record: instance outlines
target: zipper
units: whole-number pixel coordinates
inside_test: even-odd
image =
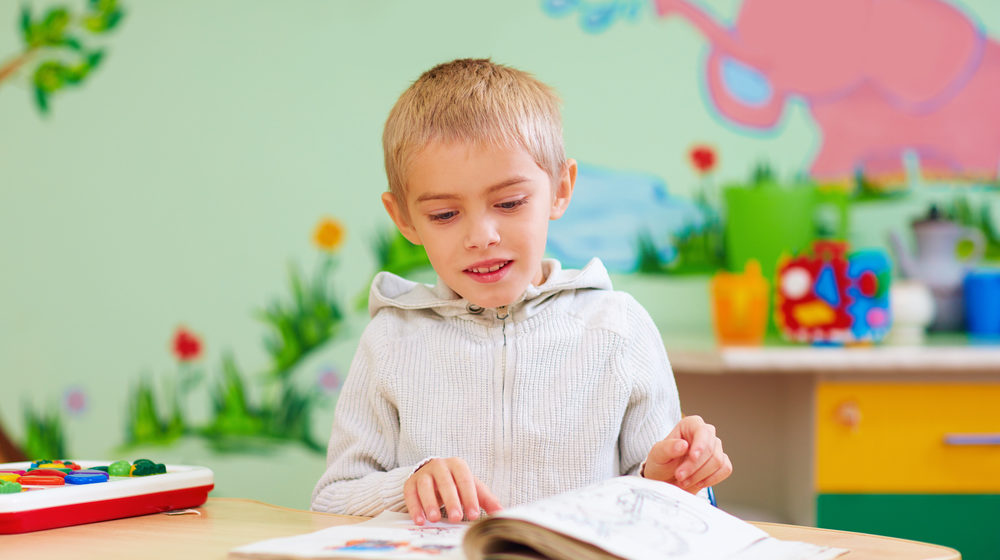
[[[496,468],[493,479],[498,482],[503,480],[501,496],[498,496],[503,504],[509,504],[511,496],[511,470],[509,462],[512,454],[512,423],[511,380],[508,380],[508,365],[507,320],[510,316],[509,306],[498,306],[496,310],[496,317],[501,323],[502,345],[500,351],[500,393],[501,399],[498,446],[500,456],[496,462]]]

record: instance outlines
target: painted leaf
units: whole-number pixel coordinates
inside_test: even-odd
[[[87,55],[87,63],[90,69],[96,68],[104,58],[104,50],[96,50],[98,51],[93,51]]]
[[[44,90],[37,86],[33,89],[35,89],[35,100],[37,105],[39,109],[42,114],[47,114],[49,110],[48,101],[48,94]]]
[[[61,45],[76,51],[82,51],[83,47],[82,43],[74,37],[70,36],[65,36],[62,40],[60,44]]]
[[[30,8],[26,5],[21,5],[20,22],[20,29],[23,37],[26,43],[30,44],[31,40],[31,17]]]

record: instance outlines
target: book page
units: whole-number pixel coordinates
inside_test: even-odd
[[[569,492],[501,512],[494,517],[498,519],[515,519],[532,523],[594,545],[615,556],[637,560],[661,560],[665,558],[681,560],[759,557],[758,551],[764,550],[770,559],[810,559],[831,558],[847,551],[800,543],[791,544],[769,537],[767,533],[711,505],[706,501],[672,485],[631,476],[610,479],[577,491]]]
[[[229,559],[244,558],[255,560],[293,558],[426,560],[430,558],[456,560],[463,559],[460,544],[469,524],[429,523],[419,526],[413,523],[408,514],[395,512],[384,512],[373,519],[355,524],[337,526],[306,534],[257,542],[234,549],[229,553]]]

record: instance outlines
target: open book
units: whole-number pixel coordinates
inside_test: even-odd
[[[644,559],[725,560],[828,560],[848,551],[772,538],[767,533],[671,485],[632,476],[618,477],[580,489],[509,509],[472,524],[435,523],[416,526],[406,514],[388,512],[360,524],[337,526],[300,536],[272,539],[240,547],[230,552],[230,557],[250,560],[316,558],[347,559],[413,559],[524,560],[539,559],[572,560]]]

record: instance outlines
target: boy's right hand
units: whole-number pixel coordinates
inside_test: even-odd
[[[472,474],[466,462],[458,457],[431,459],[409,477],[404,485],[404,497],[407,508],[414,523],[421,526],[426,520],[433,522],[441,521],[441,505],[445,506],[448,522],[458,523],[464,518],[472,521],[478,519],[481,510],[485,510],[488,515],[503,509],[498,500],[486,486]]]

